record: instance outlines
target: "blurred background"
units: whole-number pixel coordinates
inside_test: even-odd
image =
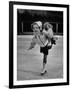
[[[53,28],[54,34],[59,35],[63,35],[63,12],[61,11],[51,11],[37,10],[29,10],[25,9],[27,10],[22,9],[18,9],[17,12],[17,21],[18,19],[17,24],[17,34],[20,35],[30,34],[28,35],[32,34],[31,24],[36,21],[42,21],[43,23],[46,22],[50,22],[53,26]]]

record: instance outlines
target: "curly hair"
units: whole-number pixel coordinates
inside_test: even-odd
[[[49,22],[45,22],[43,26],[44,29],[47,30],[50,28],[54,28],[53,27]]]

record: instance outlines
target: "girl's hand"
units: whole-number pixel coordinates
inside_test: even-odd
[[[26,49],[25,48],[24,53],[27,53],[29,51]]]

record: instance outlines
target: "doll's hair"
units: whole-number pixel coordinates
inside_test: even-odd
[[[52,24],[48,23],[50,22],[45,22],[43,26],[44,29],[47,30],[50,28],[53,28]]]

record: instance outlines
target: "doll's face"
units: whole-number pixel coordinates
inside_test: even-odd
[[[49,28],[49,27],[47,24],[44,28],[47,32]]]
[[[33,30],[36,34],[40,33],[40,29],[38,25],[36,24],[33,25]]]

